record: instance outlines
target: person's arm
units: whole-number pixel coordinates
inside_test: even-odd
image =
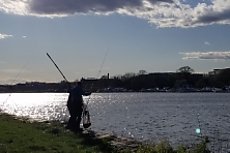
[[[84,96],[88,96],[92,94],[89,92],[84,92],[83,96],[84,94]]]
[[[91,95],[91,92],[85,92],[82,88],[81,90],[81,94],[85,96],[87,96]]]

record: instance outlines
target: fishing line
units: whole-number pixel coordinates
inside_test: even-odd
[[[101,64],[99,68],[98,75],[97,73],[97,78],[101,75],[102,69],[105,63],[109,50],[108,48],[107,51],[106,51]]]
[[[204,128],[205,122],[204,123],[203,121],[201,123],[200,116],[201,118],[199,111],[197,114],[196,112],[197,123],[198,121],[198,126],[195,130],[195,132],[202,141],[202,142],[206,143],[210,142],[208,135],[207,137],[206,134],[202,132],[204,132]],[[203,122],[203,127],[202,128],[202,123]]]
[[[108,48],[107,51],[106,51],[102,61],[99,67],[99,69],[97,73],[96,78],[98,79],[101,74],[102,70],[106,60],[109,50]],[[89,90],[92,89],[93,85],[93,83],[92,83],[89,88]]]
[[[58,66],[54,61],[50,55],[48,54],[50,53],[46,53],[46,54],[48,57],[52,62],[62,76],[66,82],[69,82]],[[109,51],[109,49],[107,49],[107,50],[104,57],[103,58],[102,62],[99,68],[98,74],[97,75],[97,79],[101,73],[103,67],[107,56]],[[91,87],[92,89],[92,84]]]
[[[27,58],[27,59],[24,65],[20,68],[18,72],[10,84],[10,86],[16,85],[15,84],[16,82],[19,78],[22,73],[25,72],[26,68],[29,64],[30,60],[29,59],[31,58]],[[6,104],[4,103],[8,103],[7,102],[13,93],[12,92],[10,93],[9,94],[6,98],[5,101],[4,100],[2,106],[3,106]]]
[[[104,56],[101,64],[100,65],[96,78],[100,78],[98,77],[100,76],[105,63],[107,57],[109,52],[109,49],[107,49]],[[91,97],[91,95],[89,95],[89,99],[88,97],[86,104],[87,106]],[[88,89],[92,89],[93,85],[93,83],[92,83],[90,88]]]
[[[196,133],[201,135],[200,136],[202,139],[203,136],[201,127],[201,123],[200,118],[199,120],[200,114],[199,113],[195,114],[197,115],[198,127],[197,129],[196,127]]]
[[[89,111],[88,109],[88,105],[91,98],[91,94],[90,94],[87,100],[87,101],[83,106],[83,127],[86,128],[90,127],[91,126],[90,117]],[[107,49],[106,53],[105,51],[105,56],[104,56],[101,64],[99,68],[98,75],[97,73],[97,78],[98,78],[102,71],[102,69],[104,65],[105,61],[109,51],[109,49]],[[93,82],[91,85],[91,90],[93,86]]]

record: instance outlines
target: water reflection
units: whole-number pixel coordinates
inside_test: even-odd
[[[66,93],[61,94],[53,93],[13,93],[11,94],[1,94],[0,97],[1,102],[0,107],[2,111],[7,113],[12,114],[19,116],[26,117],[37,120],[41,121],[50,120],[60,120],[62,121],[67,119],[69,115],[65,105],[67,100],[68,94]]]

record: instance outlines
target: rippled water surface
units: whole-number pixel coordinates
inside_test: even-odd
[[[92,126],[91,128],[96,131],[116,134],[121,136],[132,137],[138,140],[156,141],[164,139],[168,140],[173,144],[177,143],[190,144],[198,140],[198,136],[195,132],[196,128],[201,128],[201,133],[203,136],[207,136],[211,139],[210,147],[213,152],[226,152],[230,151],[230,94],[224,93],[99,93],[95,94],[92,94],[89,99],[85,96],[85,101],[89,101],[89,108],[91,115]],[[69,115],[66,107],[66,103],[68,95],[67,93],[14,93],[12,94],[0,94],[0,107],[1,111],[19,116],[24,116],[36,120],[59,120],[65,122],[68,120]]]

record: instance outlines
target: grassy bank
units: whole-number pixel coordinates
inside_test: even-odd
[[[93,133],[80,134],[76,134],[72,132],[67,130],[59,123],[37,123],[35,122],[31,123],[28,121],[15,119],[11,116],[5,114],[0,116],[0,153],[4,152],[15,153],[43,152],[71,153],[84,153],[89,152],[87,153],[96,152],[116,152],[110,144],[109,144],[107,139],[97,139]]]
[[[198,144],[195,148],[186,149],[186,148],[182,146],[174,150],[166,141],[154,146],[152,145],[144,145],[137,142],[112,136],[104,135],[98,136],[94,132],[90,131],[79,134],[74,133],[65,129],[64,126],[59,123],[39,123],[35,122],[31,123],[29,121],[21,119],[16,119],[12,116],[1,114],[0,117],[0,153],[98,153],[108,153],[125,152],[148,153],[203,153],[207,152],[205,143]]]

